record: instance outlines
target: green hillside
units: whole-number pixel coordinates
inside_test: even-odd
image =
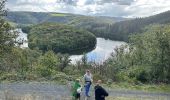
[[[105,35],[104,34],[107,36],[105,37],[110,37],[112,39],[120,40],[124,40],[128,41],[128,36],[131,34],[139,33],[143,32],[143,29],[147,26],[151,24],[166,24],[170,23],[170,11],[169,11],[156,15],[144,18],[138,18],[130,20],[123,21],[115,23],[115,24],[108,26],[106,30],[109,30],[102,34]]]
[[[36,24],[44,22],[54,22],[66,24],[70,23],[71,24],[79,22],[84,22],[84,21],[93,23],[97,22],[104,23],[113,23],[119,21],[124,20],[123,18],[105,17],[97,17],[87,16],[72,14],[57,13],[49,12],[48,13],[42,12],[8,12],[6,19],[10,21],[19,24],[17,25],[30,24]]]

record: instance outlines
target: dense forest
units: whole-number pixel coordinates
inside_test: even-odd
[[[105,32],[103,32],[103,35],[107,37],[110,37],[111,39],[122,40],[128,41],[128,36],[131,34],[141,33],[146,26],[152,24],[166,24],[170,23],[170,11],[166,11],[168,12],[164,12],[160,14],[144,18],[138,18],[130,20],[129,20],[118,22],[107,27]]]
[[[32,27],[28,35],[28,44],[31,49],[37,48],[45,52],[46,51],[51,50],[57,53],[62,53],[79,54],[79,53],[81,54],[86,51],[94,49],[96,44],[96,37],[91,33],[87,31],[83,30],[79,30],[75,28],[65,25],[58,24],[52,23],[45,23],[41,24],[33,26]]]

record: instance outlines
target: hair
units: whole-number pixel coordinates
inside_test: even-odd
[[[86,72],[90,72],[90,70],[86,70]]]
[[[80,82],[80,79],[76,79],[77,82]]]
[[[102,80],[98,80],[97,83],[100,84],[102,83]]]

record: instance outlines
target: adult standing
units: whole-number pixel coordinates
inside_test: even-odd
[[[105,100],[105,97],[109,95],[105,89],[101,86],[101,82],[103,81],[99,80],[98,79],[97,84],[94,88],[95,90],[95,100]]]
[[[84,74],[85,87],[85,95],[86,97],[90,97],[89,93],[90,89],[90,87],[92,83],[93,80],[92,75],[90,71],[91,70],[87,70],[85,76]]]

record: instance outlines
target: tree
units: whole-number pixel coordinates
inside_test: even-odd
[[[14,30],[13,29],[8,22],[5,21],[3,17],[6,15],[7,11],[5,8],[5,6],[6,0],[1,0],[0,3],[0,56],[2,57],[3,55],[11,50],[11,47],[13,47],[15,42],[15,39],[17,35],[17,32],[16,31],[12,31],[10,30]]]
[[[81,59],[83,66],[87,66],[88,60],[87,62],[88,59],[86,54],[83,54],[83,57]]]
[[[58,56],[60,64],[60,71],[62,71],[63,73],[63,71],[68,65],[71,61],[71,59],[70,59],[68,54],[65,54],[63,55],[59,53]]]
[[[44,77],[50,77],[53,73],[54,75],[57,70],[58,72],[58,67],[57,66],[59,65],[59,61],[57,56],[56,55],[53,51],[49,51],[44,54],[44,55],[39,58],[38,64],[38,68],[37,69],[40,75]]]

